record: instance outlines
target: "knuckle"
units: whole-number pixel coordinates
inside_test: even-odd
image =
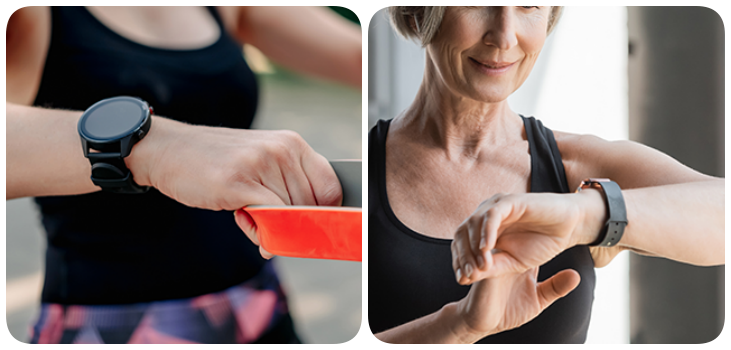
[[[481,225],[482,223],[482,216],[480,215],[472,215],[468,220],[469,225],[472,227],[477,227]]]
[[[339,202],[342,198],[342,190],[339,185],[335,182],[329,182],[321,188],[321,192],[319,192],[318,198],[318,202],[325,203],[335,203]]]
[[[500,208],[498,207],[493,207],[486,211],[485,216],[489,218],[490,217],[492,217],[498,215]]]
[[[279,132],[282,138],[289,148],[302,148],[306,143],[300,134],[294,131],[288,130],[280,130]]]
[[[263,158],[272,158],[279,161],[288,159],[293,152],[296,141],[294,141],[296,133],[288,130],[279,130],[274,132],[266,143]]]

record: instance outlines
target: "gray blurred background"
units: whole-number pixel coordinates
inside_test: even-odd
[[[329,159],[361,159],[361,92],[355,89],[295,75],[275,66],[253,48],[246,47],[245,52],[251,66],[258,74],[261,91],[260,107],[253,127],[259,129],[287,129],[297,131],[315,150]],[[295,325],[302,340],[308,343],[341,343],[352,339],[360,329],[362,317],[362,278],[361,263],[324,260],[283,258],[278,256],[275,260],[285,290],[288,294]],[[28,341],[28,326],[37,316],[43,270],[44,232],[39,221],[39,214],[31,198],[6,201],[6,318],[9,331],[14,338],[24,342]]]

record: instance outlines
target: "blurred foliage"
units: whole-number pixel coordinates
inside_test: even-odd
[[[360,25],[360,23],[359,19],[355,13],[348,9],[344,7],[334,6],[328,6],[328,8],[329,8],[343,17],[354,23]]]

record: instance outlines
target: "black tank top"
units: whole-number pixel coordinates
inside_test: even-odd
[[[372,332],[378,333],[435,312],[448,303],[459,300],[467,295],[470,287],[457,284],[452,270],[450,245],[453,240],[432,238],[413,231],[400,222],[391,209],[386,192],[385,175],[385,145],[390,121],[381,121],[369,132],[368,279],[368,294],[369,302],[368,319]],[[540,267],[538,281],[543,280],[566,268],[572,268],[581,274],[581,284],[567,296],[557,301],[533,320],[518,328],[484,338],[477,343],[585,343],[589,323],[595,283],[594,264],[587,246],[577,246],[563,252],[552,260]],[[550,192],[565,193],[569,191],[560,155],[551,131],[532,117],[523,119],[531,156],[531,192]]]
[[[236,225],[231,212],[194,209],[178,203],[154,190],[142,195],[123,195],[98,192],[84,195],[37,198],[47,235],[46,272],[42,301],[66,304],[116,304],[191,297],[221,290],[240,283],[255,275],[265,263],[257,249]],[[105,26],[83,7],[53,7],[52,12],[52,34],[41,83],[34,105],[41,107],[84,110],[97,101],[119,95],[137,96],[149,102],[154,108],[156,114],[194,124],[243,128],[250,127],[257,105],[258,95],[255,77],[243,58],[241,45],[227,34],[215,9],[208,8],[221,30],[219,39],[207,47],[191,50],[174,50],[149,47],[126,39]]]

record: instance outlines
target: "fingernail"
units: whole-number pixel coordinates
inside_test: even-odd
[[[473,269],[471,265],[472,264],[467,263],[464,268],[465,268],[465,273],[468,278],[471,276]]]
[[[479,269],[483,269],[485,267],[484,263],[484,259],[483,259],[482,255],[478,255],[476,261],[477,259],[477,262]]]
[[[479,249],[482,249],[486,247],[486,237],[483,236],[481,239],[479,247]]]
[[[456,279],[459,284],[459,280],[460,281],[462,276],[461,269],[458,268],[456,272]]]

